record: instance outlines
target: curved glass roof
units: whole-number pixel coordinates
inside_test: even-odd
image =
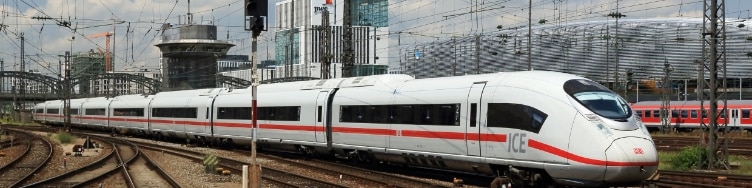
[[[533,69],[565,72],[583,76],[599,82],[614,82],[614,73],[620,73],[619,79],[624,81],[627,69],[633,69],[635,79],[658,78],[663,76],[664,63],[668,62],[673,70],[672,79],[697,79],[697,61],[702,61],[703,41],[702,35],[703,19],[619,19],[618,33],[614,20],[606,21],[572,23],[564,25],[546,25],[533,27],[531,54]],[[419,78],[496,72],[503,71],[516,71],[527,70],[527,35],[528,31],[526,27],[510,30],[504,30],[488,35],[456,38],[400,49],[402,73],[413,75]],[[726,19],[726,47],[728,78],[748,78],[752,76],[752,20],[732,20]],[[414,55],[416,51],[422,52],[418,59]]]

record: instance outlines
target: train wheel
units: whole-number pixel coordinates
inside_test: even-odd
[[[503,177],[498,176],[492,181],[489,187],[492,188],[511,188],[511,182],[509,178]]]
[[[372,157],[374,156],[370,155],[367,151],[358,151],[357,157],[358,157],[359,162],[370,164],[374,163],[377,161]]]

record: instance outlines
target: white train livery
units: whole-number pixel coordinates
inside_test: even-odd
[[[658,165],[657,151],[648,131],[626,101],[603,86],[582,77],[562,73],[542,71],[526,71],[439,78],[415,79],[406,75],[383,75],[271,84],[258,86],[258,142],[260,147],[273,147],[298,150],[308,154],[328,154],[362,160],[397,163],[434,168],[508,176],[516,183],[527,185],[556,184],[571,186],[602,186],[639,184],[655,172]],[[237,144],[251,144],[251,89],[231,89],[217,88],[166,92],[150,95],[129,95],[110,98],[71,99],[72,123],[78,126],[123,130],[162,137],[175,137],[204,142],[231,142]],[[62,100],[39,103],[35,108],[34,120],[50,124],[60,124],[63,120]]]

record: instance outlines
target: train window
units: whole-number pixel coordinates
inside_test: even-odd
[[[35,113],[44,113],[44,109],[35,109]]]
[[[317,109],[317,122],[322,122],[322,106],[318,106]]]
[[[366,110],[366,115],[365,122],[374,123],[387,123],[388,119],[388,114],[389,109],[388,106],[384,105],[373,105],[371,106],[367,106],[365,110]]]
[[[742,109],[741,112],[741,117],[744,118],[750,118],[750,109]]]
[[[688,110],[681,110],[681,118],[687,118],[688,116]]]
[[[355,111],[354,106],[341,106],[340,109],[340,121],[343,122],[354,122],[354,119],[351,117],[355,117],[354,111]]]
[[[671,117],[675,118],[679,117],[679,113],[678,110],[672,110],[671,113]]]
[[[651,114],[652,111],[648,110],[646,110],[644,111],[645,115],[644,117],[648,118],[653,116]]]
[[[399,105],[396,109],[396,114],[395,112],[396,119],[396,123],[399,124],[414,124],[414,109],[412,105]]]
[[[718,113],[720,114],[720,118],[726,118],[726,109],[719,109]]]
[[[258,107],[258,114],[257,118],[260,120],[286,121],[300,121],[300,106],[279,106],[275,107]]]
[[[660,113],[659,110],[653,110],[653,112],[652,117],[656,118],[660,117]]]
[[[470,107],[471,112],[470,113],[470,127],[474,127],[476,126],[477,116],[477,103],[472,103]]]
[[[416,124],[423,124],[427,125],[431,124],[432,120],[438,118],[435,114],[435,112],[433,108],[432,109],[430,105],[415,105],[416,109],[418,112],[416,115]]]
[[[217,119],[228,119],[247,120],[251,120],[251,112],[252,108],[250,107],[219,107],[217,111]]]
[[[59,114],[59,109],[47,109],[47,114]]]
[[[412,105],[396,105],[398,106],[392,108],[392,113],[394,113],[389,116],[393,116],[394,120],[393,119],[394,123],[401,124],[414,124],[415,122],[415,110],[416,108]]]
[[[701,117],[703,118],[707,118],[707,113],[708,115],[707,111],[709,110],[705,109],[702,109],[701,113]]]
[[[459,118],[457,118],[460,114],[460,109],[458,104],[447,104],[443,105],[439,105],[438,111],[439,115],[438,122],[441,125],[459,125]]]
[[[344,105],[340,107],[340,122],[370,123],[375,123],[382,124],[389,123],[406,124],[429,125],[459,125],[459,104],[423,104],[409,105],[402,104],[398,105]]]
[[[622,120],[632,116],[632,111],[628,102],[627,102],[607,88],[593,81],[581,79],[573,79],[565,82],[563,88],[565,92],[575,99],[582,105],[600,116],[611,119]]]
[[[113,109],[113,116],[125,116],[144,117],[144,108],[117,108]]]
[[[547,114],[533,107],[520,104],[504,103],[489,103],[487,116],[488,122],[488,127],[499,127],[508,128],[531,131],[537,134],[540,130],[547,117]]]
[[[181,118],[197,118],[197,108],[152,108],[152,117],[162,117]]]
[[[85,109],[85,115],[103,115],[101,116],[105,115],[105,109],[103,108],[99,108],[95,109]]]
[[[643,117],[642,114],[642,110],[636,110],[635,112],[637,116],[638,117],[642,118]]]
[[[691,110],[690,113],[690,118],[694,119],[698,117],[697,114],[697,110]]]
[[[70,109],[69,113],[72,115],[78,115],[78,109],[73,108],[71,109]]]

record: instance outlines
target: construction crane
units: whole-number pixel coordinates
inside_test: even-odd
[[[110,38],[113,34],[113,32],[112,32],[107,31],[103,32],[86,36],[86,38],[90,39],[102,37],[106,37],[105,57],[105,72],[111,72],[112,70],[112,66],[110,52]]]

